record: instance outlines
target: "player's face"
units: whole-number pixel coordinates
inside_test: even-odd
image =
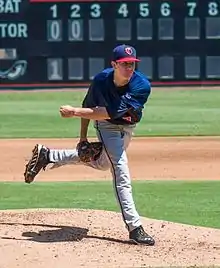
[[[135,69],[135,62],[119,62],[115,64],[115,70],[117,70],[118,74],[124,78],[126,79],[130,79],[133,74],[133,73]]]

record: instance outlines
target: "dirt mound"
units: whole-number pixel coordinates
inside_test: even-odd
[[[71,267],[123,267],[194,266],[207,266],[220,265],[220,230],[216,229],[198,227],[150,219],[142,218],[143,224],[146,230],[156,238],[156,245],[153,247],[134,245],[128,242],[128,235],[121,218],[120,214],[112,212],[85,210],[50,210],[44,210],[8,211],[0,212],[0,268],[26,267],[31,268],[50,267],[57,268],[63,267],[67,268]]]

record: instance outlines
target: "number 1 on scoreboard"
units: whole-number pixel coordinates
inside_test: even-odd
[[[50,9],[52,13],[52,18],[57,18],[57,5],[56,4],[52,6],[51,5]]]

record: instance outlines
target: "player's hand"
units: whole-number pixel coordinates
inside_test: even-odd
[[[79,143],[82,142],[88,142],[88,140],[89,139],[80,137],[79,142]]]
[[[62,117],[66,118],[73,117],[75,114],[75,110],[77,109],[69,105],[64,105],[60,107],[60,113]]]

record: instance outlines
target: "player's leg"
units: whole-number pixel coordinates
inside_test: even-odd
[[[98,160],[90,162],[85,163],[81,161],[80,160],[77,149],[65,149],[61,150],[57,149],[50,149],[49,156],[50,162],[54,163],[52,167],[51,166],[52,169],[57,168],[64,165],[70,165],[79,164],[94,168],[95,169],[104,170],[108,170],[110,166],[109,163],[105,150],[103,150]]]
[[[135,229],[137,227],[141,225],[140,218],[136,210],[132,196],[131,191],[131,183],[130,174],[128,166],[128,162],[126,153],[125,148],[125,140],[128,145],[132,135],[129,131],[125,132],[121,127],[105,122],[98,122],[97,124],[98,134],[107,152],[108,157],[111,164],[111,170],[114,181],[116,196],[119,202],[122,212],[123,218],[129,230]]]
[[[80,164],[80,160],[78,156],[78,153],[76,149],[56,149],[50,148],[49,151],[49,160],[54,164],[52,168],[56,168],[65,165],[69,165]]]
[[[81,162],[79,158],[77,149],[51,149],[45,146],[37,143],[32,151],[32,156],[30,160],[28,162],[26,166],[24,174],[25,180],[27,183],[31,183],[39,172],[43,169],[44,169],[44,171],[48,164],[52,163],[51,169],[52,167],[52,169],[60,167],[66,165],[75,165],[79,164],[88,166],[97,169],[101,170],[105,170],[109,169],[109,164],[108,159],[104,150],[103,150],[98,161],[95,161],[88,163]]]
[[[105,148],[111,166],[111,170],[116,196],[119,203],[124,221],[129,232],[129,238],[138,243],[143,243],[149,245],[153,245],[154,241],[144,230],[141,223],[140,218],[135,206],[132,193],[131,181],[126,150],[130,142],[132,136],[133,128],[128,126],[129,127],[122,127],[113,125],[107,122],[97,122],[96,128],[97,128],[99,137],[103,144]]]

